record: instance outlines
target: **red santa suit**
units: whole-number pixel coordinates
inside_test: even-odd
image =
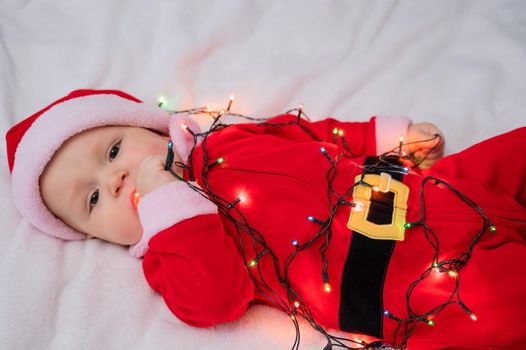
[[[435,272],[413,291],[410,301],[413,312],[424,314],[446,301],[458,279],[461,301],[478,317],[476,322],[460,305],[452,304],[432,316],[434,327],[419,321],[407,343],[408,348],[422,349],[457,348],[486,348],[502,345],[526,346],[526,324],[523,313],[526,309],[526,188],[524,181],[526,170],[526,127],[478,144],[460,153],[443,158],[427,171],[414,170],[399,174],[399,180],[408,187],[405,222],[418,223],[405,230],[403,240],[373,240],[347,227],[353,206],[341,204],[332,217],[330,242],[326,251],[330,291],[326,290],[322,274],[323,263],[319,249],[325,241],[324,236],[297,255],[288,270],[288,281],[318,323],[329,328],[369,334],[392,342],[398,323],[387,314],[407,318],[406,291],[433,262],[435,251],[426,237],[423,225],[418,225],[424,211],[426,223],[438,238],[438,259],[442,261],[456,257],[465,252],[483,224],[482,216],[441,182],[427,181],[424,186],[425,209],[421,201],[422,183],[425,176],[434,176],[448,183],[478,204],[496,228],[496,233],[486,229],[472,250],[468,262],[452,277],[444,272]],[[240,220],[242,215],[248,224],[259,232],[278,259],[281,272],[286,258],[300,246],[311,240],[321,227],[308,216],[322,221],[331,218],[327,176],[332,164],[345,149],[341,138],[333,133],[334,127],[343,130],[348,147],[354,157],[339,157],[332,183],[333,190],[342,196],[352,186],[372,156],[383,153],[396,145],[400,132],[394,129],[394,145],[377,145],[386,140],[376,117],[365,123],[347,123],[331,119],[310,123],[302,120],[300,125],[281,126],[248,124],[232,125],[212,133],[191,152],[184,179],[163,186],[145,195],[141,200],[138,210],[144,229],[143,240],[130,249],[137,255],[144,253],[143,267],[146,279],[152,288],[161,294],[169,309],[179,318],[190,325],[205,327],[237,319],[253,301],[274,305],[250,278],[249,269],[259,269],[265,281],[280,298],[287,300],[287,292],[277,278],[272,258],[268,253],[257,257],[253,241],[209,200],[192,189],[186,181],[211,190],[214,194],[232,204],[229,213]],[[284,124],[295,121],[297,116],[283,115],[268,122]],[[352,190],[345,198],[348,204],[353,202]],[[256,266],[246,266],[256,257]],[[225,161],[208,166],[221,157]]]

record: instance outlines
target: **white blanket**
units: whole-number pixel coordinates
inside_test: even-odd
[[[227,105],[229,94],[235,94],[234,111],[254,116],[276,115],[303,102],[307,114],[317,120],[330,115],[345,120],[364,120],[374,114],[410,116],[414,121],[431,121],[442,129],[447,139],[446,153],[454,153],[476,142],[526,124],[526,1],[286,1],[270,0],[252,1],[38,0],[0,0],[0,128],[3,135],[11,125],[76,88],[114,88],[124,90],[152,104],[160,94],[167,96],[171,108],[182,109],[205,105],[221,108]],[[295,331],[289,317],[267,306],[253,306],[239,321],[208,329],[191,328],[174,317],[143,279],[140,261],[130,257],[125,249],[96,240],[68,243],[47,237],[26,223],[13,207],[4,143],[1,149],[0,183],[2,198],[0,210],[0,349],[286,349],[292,347]],[[321,349],[325,344],[324,338],[302,322],[300,349]]]

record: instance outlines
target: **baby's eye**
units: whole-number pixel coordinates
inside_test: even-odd
[[[97,190],[91,194],[89,204],[89,210],[91,213],[91,210],[95,207],[98,202],[99,198],[99,190]]]
[[[109,152],[109,159],[110,161],[114,160],[117,156],[120,150],[120,142],[112,146]]]

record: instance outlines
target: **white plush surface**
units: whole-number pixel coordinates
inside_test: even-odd
[[[450,154],[481,140],[526,124],[526,3],[522,1],[392,1],[388,0],[340,1],[210,1],[1,0],[0,5],[0,126],[2,134],[13,124],[75,88],[118,88],[153,104],[161,93],[169,97],[173,108],[181,109],[202,105],[225,107],[230,94],[235,94],[234,111],[257,116],[275,115],[304,102],[305,112],[316,120],[329,115],[348,120],[363,120],[372,115],[407,115],[415,121],[430,121],[442,128],[447,140],[446,152]],[[187,327],[170,314],[159,296],[150,290],[142,276],[140,262],[130,256],[126,249],[96,241],[65,243],[38,233],[23,220],[13,207],[5,147],[1,148],[0,182],[2,198],[0,210],[0,349],[286,349],[292,346],[295,331],[288,317],[266,306],[252,307],[239,321],[209,329]],[[324,339],[302,322],[301,349],[321,349]]]

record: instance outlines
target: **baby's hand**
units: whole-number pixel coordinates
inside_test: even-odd
[[[136,191],[142,196],[159,187],[167,183],[177,181],[175,177],[165,170],[165,164],[164,164],[166,156],[161,154],[157,154],[146,157],[140,164],[137,172],[136,181]]]
[[[437,160],[443,157],[445,141],[441,132],[433,123],[417,123],[409,126],[405,147],[413,160],[423,169],[431,167]]]

